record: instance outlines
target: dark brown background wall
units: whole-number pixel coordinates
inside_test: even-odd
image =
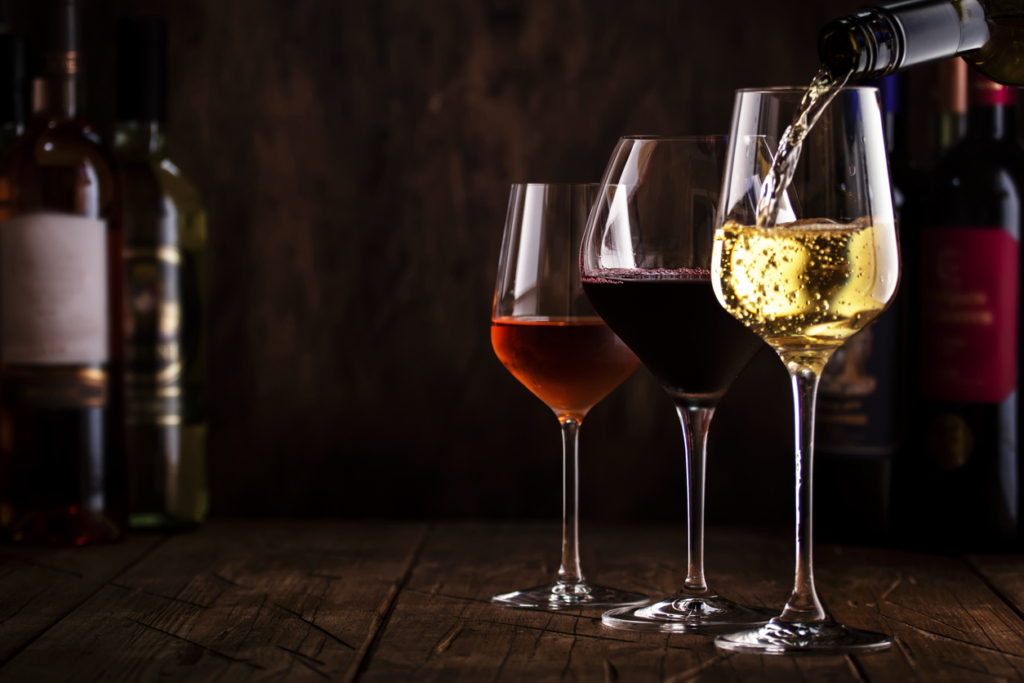
[[[113,35],[116,19],[127,12],[164,14],[170,25],[169,136],[172,156],[203,191],[210,213],[213,274],[210,384],[210,471],[215,515],[334,515],[360,517],[550,517],[560,512],[560,445],[555,417],[504,370],[491,352],[488,322],[509,185],[518,181],[597,181],[616,140],[622,134],[689,134],[727,132],[736,87],[808,83],[816,70],[815,36],[825,20],[856,9],[861,0],[753,0],[616,2],[592,0],[363,1],[295,0],[93,0],[89,10],[89,110],[101,131],[109,130],[113,112]],[[593,411],[582,428],[582,506],[585,520],[681,520],[686,512],[680,436],[672,406],[643,368]],[[725,398],[712,428],[707,500],[711,521],[790,521],[792,504],[791,405],[783,367],[771,353],[762,353]],[[14,1],[10,17],[15,25],[28,2]]]

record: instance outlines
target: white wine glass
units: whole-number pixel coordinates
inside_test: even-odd
[[[761,627],[715,638],[718,648],[758,654],[784,654],[802,652],[841,653],[875,651],[891,646],[886,636],[849,627],[835,621],[818,596],[814,581],[812,555],[812,494],[815,397],[821,372],[832,353],[884,310],[898,289],[899,258],[878,97],[875,88],[856,87],[840,90],[807,133],[789,185],[778,190],[777,217],[758,213],[758,200],[776,149],[802,100],[805,89],[741,90],[736,96],[731,137],[715,237],[712,279],[717,299],[735,317],[762,338],[779,354],[791,377],[795,408],[796,464],[796,573],[794,590],[781,615]]]

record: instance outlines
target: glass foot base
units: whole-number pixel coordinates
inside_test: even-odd
[[[762,627],[716,637],[715,643],[718,648],[731,651],[754,654],[784,654],[813,653],[828,654],[882,651],[891,647],[891,639],[881,634],[859,630],[832,621],[807,623],[783,622],[778,619],[773,619]]]
[[[559,583],[492,596],[492,604],[509,607],[554,610],[554,611],[586,607],[607,607],[644,604],[649,601],[649,597],[639,594],[585,583]]]
[[[643,631],[702,633],[717,633],[766,623],[773,617],[778,616],[778,611],[742,606],[709,591],[696,596],[679,593],[652,605],[610,610],[603,615],[602,623],[613,628]]]

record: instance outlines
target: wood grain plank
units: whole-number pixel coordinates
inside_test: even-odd
[[[1017,633],[1024,632],[1024,622],[960,560],[907,553],[836,546],[817,547],[816,572],[820,592],[837,618],[848,625],[893,634],[897,645],[889,652],[863,656],[755,657],[717,652],[710,637],[634,633],[602,627],[599,609],[555,614],[498,608],[488,603],[491,594],[547,582],[558,566],[558,527],[537,525],[440,525],[433,531],[377,645],[358,679],[359,683],[395,680],[454,681],[572,680],[673,681],[986,681],[1019,679],[1023,653]],[[584,530],[584,572],[594,581],[651,594],[670,593],[685,572],[684,534],[679,528]],[[741,602],[782,607],[792,582],[793,545],[785,536],[712,529],[707,536],[708,579],[720,592]]]
[[[121,543],[77,548],[44,548],[0,547],[0,664],[9,660],[21,649],[98,591],[105,582],[111,580],[161,541],[161,536],[132,536]]]
[[[304,681],[341,680],[355,672],[397,592],[397,584],[406,575],[427,528],[424,524],[389,525],[285,522],[215,522],[193,534],[174,537],[107,586],[0,669],[0,678],[11,680],[60,681],[70,680],[195,681]]]
[[[837,617],[844,620],[849,610],[862,614],[868,628],[889,633],[894,639],[893,661],[871,656],[855,658],[868,680],[987,681],[1024,679],[1024,622],[962,559],[927,555],[917,553],[831,547],[822,556],[817,575],[819,582],[830,587],[834,594],[848,597],[832,604]]]

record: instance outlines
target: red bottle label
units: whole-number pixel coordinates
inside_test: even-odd
[[[1016,387],[1017,363],[1019,254],[1017,241],[1003,228],[931,228],[922,233],[921,388],[924,398],[955,402],[997,403],[1005,400]]]

